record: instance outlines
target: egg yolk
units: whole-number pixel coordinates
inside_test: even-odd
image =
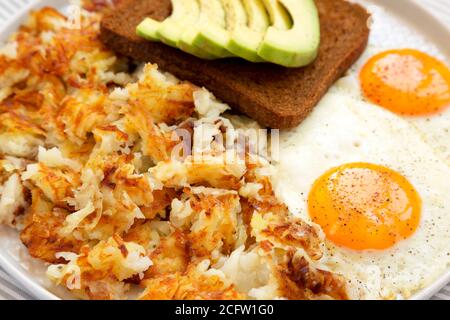
[[[327,172],[314,183],[308,198],[308,210],[313,221],[321,226],[328,239],[337,245],[356,250],[380,249],[386,249],[411,236],[419,225],[421,213],[421,201],[418,194],[409,181],[397,172],[381,166],[365,163],[344,164]]]
[[[450,105],[450,70],[445,64],[434,58],[426,54],[416,50],[410,49],[404,49],[400,50],[393,50],[381,53],[371,58],[363,68],[360,74],[360,81],[364,95],[372,102],[398,114],[412,116],[420,116],[438,113]]]

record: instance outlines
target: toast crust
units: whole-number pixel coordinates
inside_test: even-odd
[[[101,25],[101,39],[112,50],[140,61],[156,63],[160,68],[175,75],[179,78],[207,88],[213,92],[215,96],[235,109],[258,121],[261,125],[272,128],[285,129],[297,126],[306,118],[334,82],[345,73],[360,56],[367,46],[369,34],[368,20],[370,16],[365,9],[358,5],[341,0],[316,0],[321,22],[321,42],[318,58],[308,67],[291,69],[271,64],[261,64],[251,63],[241,59],[226,59],[210,61],[200,59],[160,43],[147,41],[137,36],[135,32],[136,27],[147,15],[158,20],[163,20],[171,14],[171,0],[127,0],[115,10],[105,15]]]

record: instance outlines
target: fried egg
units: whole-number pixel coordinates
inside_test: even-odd
[[[410,123],[385,108],[376,108],[371,104],[337,91],[326,96],[302,125],[295,129],[281,133],[280,140],[281,155],[273,179],[276,193],[288,206],[293,213],[318,227],[325,237],[323,267],[344,276],[347,280],[351,298],[378,299],[406,298],[435,281],[450,266],[450,215],[450,203],[447,193],[450,187],[450,169],[434,152]]]
[[[450,73],[446,57],[435,47],[379,6],[365,4],[373,17],[369,47],[346,75],[335,84],[314,111],[300,127],[281,133],[281,156],[273,177],[276,193],[289,207],[292,212],[318,227],[325,238],[323,268],[343,275],[347,280],[350,297],[356,299],[405,299],[429,285],[450,267],[450,250],[448,245],[450,238],[450,201],[446,192],[450,186]]]
[[[371,32],[368,49],[342,79],[338,81],[312,113],[299,127],[281,134],[280,159],[273,177],[276,193],[289,207],[292,212],[319,228],[325,238],[323,268],[341,274],[347,279],[350,296],[356,299],[401,299],[410,297],[419,290],[429,285],[448,269],[450,262],[450,219],[448,215],[450,203],[446,190],[450,187],[450,74],[447,57],[418,33],[412,32],[411,28],[383,8],[361,1],[372,15]]]
[[[331,91],[339,91],[372,104],[374,108],[383,108],[408,121],[419,132],[422,137],[445,162],[450,166],[450,78],[449,59],[437,47],[430,43],[418,33],[414,32],[399,20],[392,16],[384,9],[375,5],[366,5],[367,9],[371,12],[373,19],[368,49],[348,73],[346,77],[339,80]]]

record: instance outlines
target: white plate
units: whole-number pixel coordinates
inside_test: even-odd
[[[0,227],[0,266],[6,270],[15,280],[29,292],[39,299],[53,300],[58,299],[71,299],[70,293],[61,288],[55,288],[43,275],[46,267],[41,263],[29,257],[28,253],[20,241],[16,232],[5,227]],[[365,0],[364,2],[372,2],[384,7],[412,28],[415,32],[419,32],[436,45],[441,52],[448,57],[446,61],[450,61],[450,46],[447,45],[450,38],[450,30],[418,5],[409,0]],[[12,14],[8,24],[0,28],[0,42],[6,40],[24,20],[31,9],[46,6],[52,6],[65,12],[68,8],[69,1],[53,0],[32,1],[26,0],[9,1],[0,3],[0,13]],[[450,270],[433,284],[415,295],[411,299],[428,299],[450,282]]]

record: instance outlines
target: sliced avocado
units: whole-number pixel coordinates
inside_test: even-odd
[[[200,4],[201,18],[197,26],[197,33],[193,36],[192,41],[193,45],[221,58],[230,57],[235,56],[227,50],[229,39],[229,33],[226,28],[226,13],[221,0],[199,0]]]
[[[268,30],[258,51],[259,56],[268,61],[288,67],[301,67],[310,64],[317,56],[320,40],[320,28],[318,12],[313,0],[279,0],[288,11],[292,19],[293,25],[290,29],[284,30],[271,26]]]
[[[201,18],[200,5],[199,0],[176,0],[179,5],[179,11],[185,15],[180,15],[180,19],[172,19],[168,21],[158,33],[165,40],[164,42],[180,49],[185,52],[200,58],[210,60],[217,59],[218,57],[208,52],[193,45],[189,40],[193,31],[195,35],[195,27]],[[173,3],[175,9],[175,0]]]
[[[261,32],[265,32],[269,26],[270,22],[265,6],[261,0],[242,0],[248,16],[248,25],[250,29]]]
[[[238,29],[243,26],[247,26],[248,23],[247,14],[244,6],[242,0],[222,0],[223,5],[226,13],[226,22],[228,31],[232,32]]]
[[[151,41],[161,41],[174,47],[179,47],[181,37],[188,30],[192,29],[192,25],[196,24],[200,16],[199,0],[173,0],[173,12],[171,16],[162,22],[149,18],[147,18],[137,26],[137,35]],[[193,46],[187,46],[182,48],[185,52],[203,59],[216,59],[217,57]]]
[[[152,41],[159,41],[158,30],[161,24],[161,22],[155,20],[150,18],[147,18],[141,22],[138,26],[136,30],[137,35],[145,39]]]
[[[210,60],[218,59],[219,57],[216,56],[208,52],[193,45],[193,40],[198,32],[194,29],[187,29],[189,30],[185,30],[180,39],[177,45],[179,49],[185,52],[200,58]]]
[[[195,7],[195,11],[191,12],[190,15],[192,19],[189,25],[186,25],[177,44],[177,47],[182,50],[197,57],[210,60],[219,58],[218,56],[211,53],[205,50],[194,45],[194,41],[198,35],[199,31],[202,27],[208,20],[207,16],[208,12],[201,10],[202,0],[195,0],[196,5]]]
[[[172,4],[173,10],[171,16],[162,22],[158,30],[157,31],[157,35],[162,42],[173,47],[177,47],[177,44],[185,28],[195,23],[195,15],[191,14],[194,12],[199,11],[198,4],[196,0],[187,1],[183,0],[172,0]]]
[[[271,26],[272,26],[278,29],[285,30],[292,28],[292,22],[289,14],[287,10],[283,6],[279,0],[263,0],[265,6],[270,16]]]
[[[161,22],[151,18],[147,18],[138,25],[137,30],[137,35],[142,37],[148,40],[155,41],[161,41],[169,45],[174,44],[171,40],[174,35],[174,28],[170,26],[173,22],[184,18],[188,15],[191,4],[195,3],[195,1],[172,0],[172,13],[170,17]],[[162,39],[162,35],[167,36],[167,41]]]
[[[269,21],[266,11],[260,0],[244,0],[244,2],[240,0],[223,0],[227,11],[227,23],[230,34],[230,40],[227,48],[230,52],[251,62],[261,62],[265,61],[256,53],[264,37],[264,33],[268,27]]]

